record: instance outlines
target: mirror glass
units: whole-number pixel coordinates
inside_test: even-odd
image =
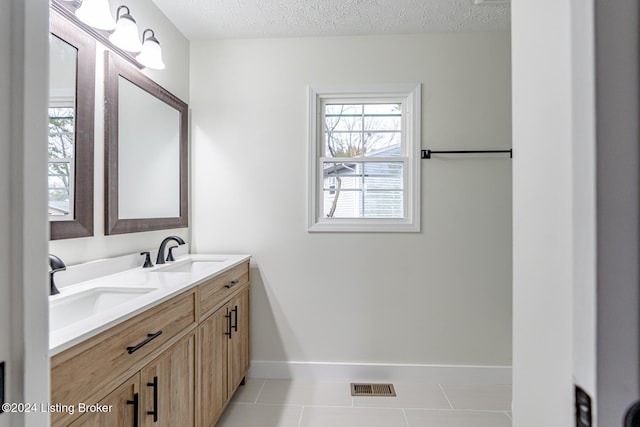
[[[51,240],[89,236],[93,236],[93,156],[94,134],[95,82],[95,41],[57,13],[50,12],[49,55],[49,103],[48,107],[49,123],[48,152],[48,208],[50,224],[50,236]]]
[[[178,217],[180,213],[180,112],[123,77],[118,76],[118,218],[126,219]]]
[[[49,98],[48,113],[49,117],[48,166],[48,209],[49,217],[53,219],[68,220],[74,220],[74,175],[76,88],[76,80],[77,48],[50,33],[49,38]]]
[[[187,167],[188,163],[187,121],[188,108],[186,104],[133,67],[110,52],[105,52],[105,129],[106,209],[105,234],[115,234],[187,227],[188,183]]]

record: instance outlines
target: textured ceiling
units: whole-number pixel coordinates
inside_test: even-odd
[[[464,31],[508,30],[510,26],[510,9],[508,4],[488,5],[475,5],[473,0],[153,0],[186,37],[192,40],[231,38],[291,37],[302,36],[355,35]]]

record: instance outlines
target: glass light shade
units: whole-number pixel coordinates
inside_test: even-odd
[[[121,48],[127,51],[136,53],[142,51],[142,45],[139,39],[138,29],[137,25],[131,16],[127,14],[118,17],[115,31],[109,36],[109,40],[116,46]]]
[[[144,40],[141,53],[136,57],[138,62],[146,67],[154,69],[161,70],[165,68],[165,65],[162,59],[162,54],[161,50],[160,45],[157,39],[153,35]],[[146,32],[149,30],[145,30],[145,34]],[[144,39],[144,33],[143,36]]]
[[[108,0],[83,0],[82,4],[75,12],[76,16],[83,22],[95,28],[108,31],[112,31],[117,26],[111,14]]]

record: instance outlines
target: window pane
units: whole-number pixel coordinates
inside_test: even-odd
[[[49,164],[49,187],[60,187],[69,188],[70,184],[70,176],[71,176],[69,163],[63,162],[54,162]]]
[[[327,132],[325,135],[325,157],[354,157],[362,155],[363,146],[362,145],[362,132],[352,133],[345,133]]]
[[[337,218],[403,218],[404,214],[403,183],[403,162],[356,162],[348,163],[326,162],[323,166],[323,209],[324,217]]]
[[[346,190],[334,191],[326,190],[324,192],[324,217],[329,218],[362,218],[362,191]]]
[[[374,157],[397,157],[401,156],[401,132],[370,132],[365,134],[364,137],[365,156]]]
[[[65,161],[53,161],[48,164],[48,211],[50,216],[64,216],[68,217],[72,214],[71,210],[72,206],[72,190],[73,180],[71,164],[69,160]]]
[[[324,132],[323,157],[356,157],[365,156],[388,157],[399,157],[402,153],[401,147],[402,141],[402,118],[401,104],[326,104],[324,112]]]
[[[366,191],[364,199],[364,205],[365,217],[372,218],[400,218],[404,217],[403,191]]]
[[[74,154],[74,108],[49,108],[49,145],[48,143],[49,158],[71,158]]]
[[[363,185],[362,163],[338,163],[328,162],[324,164],[324,179],[323,188],[328,190],[331,189],[361,189]]]
[[[385,189],[402,190],[403,186],[403,163],[399,162],[395,163],[379,163],[364,163],[364,188],[368,191]]]
[[[326,115],[325,118],[325,131],[330,132],[342,132],[361,131],[363,123],[363,117],[360,115],[355,116],[335,115],[337,116],[330,115]]]
[[[65,216],[70,214],[70,196],[68,190],[62,188],[58,189],[52,189],[50,188],[48,192],[48,209],[49,215]]]
[[[401,131],[401,116],[381,116],[375,115],[373,116],[364,116],[364,129],[367,131],[380,131],[378,130],[386,131]]]
[[[356,115],[360,116],[363,112],[363,108],[362,104],[325,104],[325,115]]]
[[[389,104],[364,104],[364,114],[377,114],[392,115],[401,114],[402,112],[401,108],[401,104],[395,103]]]

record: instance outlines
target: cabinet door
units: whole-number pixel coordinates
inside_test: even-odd
[[[228,377],[227,373],[229,337],[231,326],[229,308],[225,305],[200,324],[199,331],[201,365],[200,387],[201,389],[199,407],[201,427],[212,427],[221,414],[225,406],[228,395]]]
[[[229,302],[229,309],[231,314],[232,332],[232,339],[230,340],[229,361],[229,379],[228,383],[229,387],[229,395],[231,395],[239,385],[246,375],[249,365],[249,288],[248,287]]]
[[[195,425],[195,333],[193,332],[180,340],[141,370],[141,398],[140,402],[142,426],[164,426],[173,427],[178,426],[191,427]]]
[[[132,427],[137,426],[136,419],[139,415],[139,391],[140,375],[136,374],[98,403],[99,408],[90,408],[79,418],[72,423],[69,427]],[[95,409],[100,409],[106,412],[95,412]],[[76,406],[77,410],[83,409]]]

